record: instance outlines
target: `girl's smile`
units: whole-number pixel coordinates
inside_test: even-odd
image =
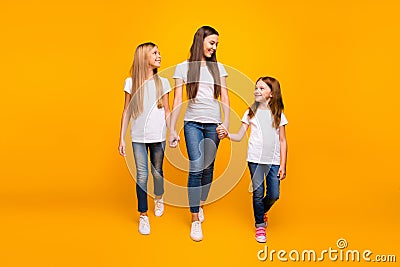
[[[261,80],[257,82],[254,93],[255,101],[258,102],[268,102],[269,100],[272,96],[272,92],[271,88],[263,81]]]
[[[218,44],[218,35],[214,34],[208,36],[204,39],[203,46],[203,51],[204,57],[209,58],[214,54],[217,48]]]

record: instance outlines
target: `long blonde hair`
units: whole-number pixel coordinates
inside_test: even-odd
[[[144,101],[144,92],[146,79],[146,75],[149,65],[148,53],[156,46],[154,43],[148,42],[139,45],[136,49],[134,56],[134,60],[131,69],[132,84],[131,97],[130,108],[132,116],[135,120],[143,111]],[[157,68],[153,68],[153,77],[155,84],[156,88],[157,106],[159,109],[163,108],[162,100],[161,100],[163,93],[163,88],[161,80],[157,73]]]

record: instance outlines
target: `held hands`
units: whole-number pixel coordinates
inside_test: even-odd
[[[171,131],[169,139],[169,145],[172,149],[173,148],[177,147],[178,143],[179,143],[180,139],[179,135],[175,132],[177,131]]]
[[[219,124],[217,128],[216,129],[216,130],[218,134],[218,138],[221,140],[227,137],[229,134],[227,130],[224,126],[223,124]]]

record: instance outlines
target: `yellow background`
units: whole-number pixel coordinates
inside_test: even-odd
[[[245,266],[280,265],[279,261],[258,262],[256,252],[264,247],[255,242],[250,195],[247,190],[249,177],[247,169],[238,185],[224,198],[206,207],[206,221],[203,225],[205,239],[198,244],[189,239],[190,216],[187,209],[167,206],[165,215],[160,218],[150,217],[152,232],[150,236],[141,236],[137,231],[136,199],[134,185],[123,158],[116,153],[123,102],[123,81],[129,71],[135,47],[141,42],[152,41],[158,44],[163,57],[162,68],[167,68],[186,59],[194,33],[201,25],[211,25],[220,32],[219,61],[240,70],[253,81],[262,75],[272,75],[281,81],[288,120],[287,135],[289,147],[288,175],[281,188],[281,198],[270,212],[270,225],[267,230],[269,249],[291,250],[336,248],[337,238],[346,238],[350,249],[370,249],[376,254],[395,254],[399,260],[400,191],[398,153],[400,148],[398,122],[400,22],[398,1],[234,1],[75,1],[6,1],[1,2],[1,96],[0,266],[140,266]],[[218,153],[217,162],[223,158],[229,147],[226,139]],[[330,262],[327,258],[323,265],[360,265],[356,263]],[[174,169],[167,167],[165,172],[174,175]],[[187,176],[181,176],[184,185]]]

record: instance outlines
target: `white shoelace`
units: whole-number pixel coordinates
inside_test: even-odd
[[[142,224],[144,224],[145,227],[149,228],[149,221],[142,217],[140,217],[140,220]]]
[[[193,231],[195,234],[199,234],[200,232],[200,226],[201,224],[196,222],[195,224],[194,222]]]

